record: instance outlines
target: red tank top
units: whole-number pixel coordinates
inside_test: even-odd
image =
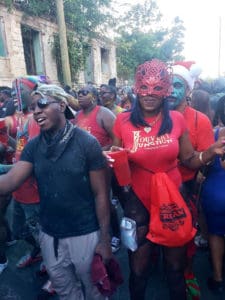
[[[39,197],[37,185],[35,178],[32,176],[30,176],[13,194],[14,199],[17,201],[21,203],[28,204],[32,204],[39,203]],[[34,121],[33,117],[29,116],[27,122],[24,126],[23,131],[19,136],[18,134],[16,153],[16,160],[19,160],[19,158],[23,149],[27,143],[29,139],[30,139],[38,135],[40,131],[38,124]]]
[[[97,115],[100,109],[100,106],[96,106],[88,115],[85,115],[82,110],[78,114],[76,118],[76,124],[81,128],[87,131],[91,134],[96,137],[102,147],[106,146],[112,143],[112,141],[106,130],[99,125],[97,121]]]

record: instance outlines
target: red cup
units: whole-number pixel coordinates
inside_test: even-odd
[[[114,172],[117,179],[119,185],[121,186],[125,186],[130,184],[131,182],[131,174],[128,159],[128,155],[126,150],[121,150],[119,151],[114,151],[107,153],[113,160],[114,158],[113,166]]]

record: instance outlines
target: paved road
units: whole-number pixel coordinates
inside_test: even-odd
[[[0,300],[35,300],[38,292],[43,282],[41,279],[36,277],[36,272],[38,269],[38,264],[35,265],[22,270],[15,267],[16,261],[28,250],[27,243],[20,241],[15,245],[8,248],[7,253],[9,261],[9,267],[0,275]],[[205,250],[199,250],[194,261],[194,267],[197,277],[199,280],[202,292],[201,300],[225,300],[225,294],[216,296],[211,293],[207,288],[205,283],[207,278],[210,274],[210,265],[208,257],[208,252]],[[169,300],[166,282],[161,263],[159,262],[158,266],[151,270],[151,274],[149,281],[146,300]],[[116,255],[121,265],[125,279],[125,283],[118,290],[112,298],[114,300],[129,300],[127,283],[128,275],[127,253],[123,247]],[[50,299],[55,300],[59,298],[55,296]]]
[[[7,256],[9,260],[9,266],[0,276],[0,300],[36,300],[37,295],[40,291],[41,287],[44,282],[45,278],[41,279],[36,276],[36,272],[39,268],[39,264],[36,264],[30,267],[23,269],[16,269],[16,263],[20,257],[29,251],[27,243],[20,241],[15,245],[8,248],[7,251]],[[225,292],[221,295],[214,295],[207,289],[206,282],[207,278],[211,275],[211,271],[209,259],[209,254],[207,250],[198,250],[194,262],[194,267],[195,273],[199,281],[201,289],[201,300],[225,300]],[[157,266],[151,270],[147,292],[146,300],[169,300],[168,294],[168,290],[161,261],[160,259]],[[127,253],[125,249],[121,248],[115,255],[120,263],[125,280],[124,284],[120,287],[112,298],[112,300],[129,300],[128,285],[128,266]],[[11,206],[8,212],[8,217],[11,221]],[[51,297],[52,300],[58,300],[58,296]]]

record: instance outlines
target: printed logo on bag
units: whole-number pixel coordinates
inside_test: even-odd
[[[184,225],[184,221],[187,216],[184,210],[184,208],[180,207],[175,203],[172,203],[168,204],[164,204],[161,206],[160,207],[160,219],[163,224],[163,228],[166,229],[171,229],[169,230],[174,231],[178,230],[179,226]]]

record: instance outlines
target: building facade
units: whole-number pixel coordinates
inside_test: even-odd
[[[9,11],[4,5],[0,4],[0,86],[10,86],[13,79],[18,76],[25,75],[38,75],[43,74],[49,76],[54,83],[58,83],[60,77],[57,71],[57,64],[52,51],[54,36],[58,31],[57,24],[42,18],[25,16],[23,12],[13,9]],[[85,71],[80,72],[78,82],[73,83],[74,86],[81,85],[87,82],[92,82],[98,86],[102,83],[107,83],[109,79],[116,76],[116,47],[112,42],[106,41],[101,41],[93,40],[91,44],[91,52],[87,60]]]

